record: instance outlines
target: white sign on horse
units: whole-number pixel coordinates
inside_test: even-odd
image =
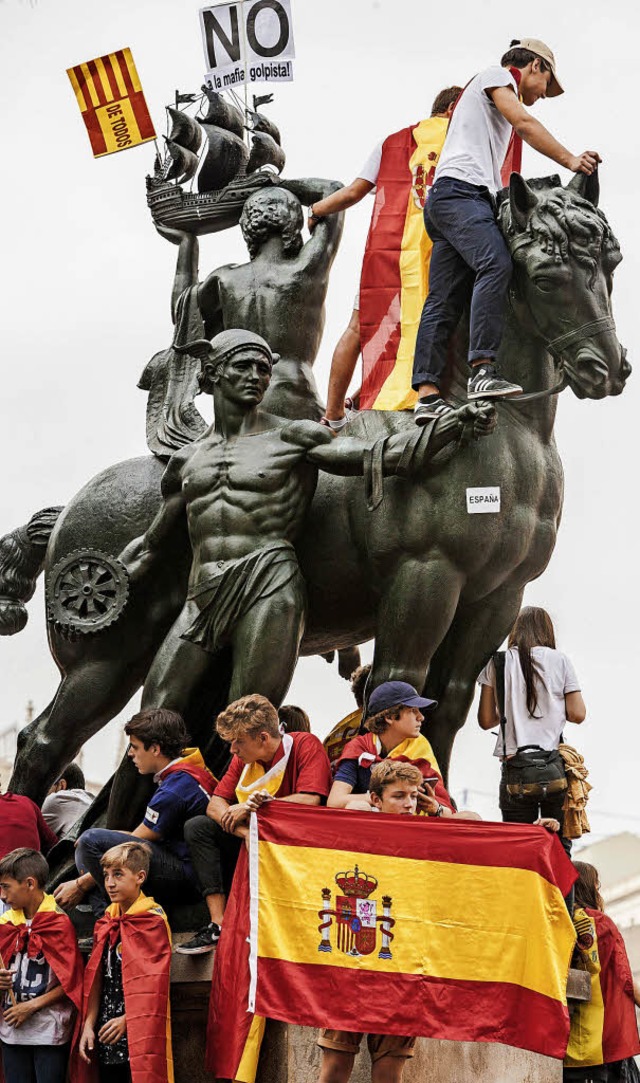
[[[501,504],[501,491],[499,486],[491,486],[487,487],[472,487],[466,489],[466,493],[467,513],[472,514],[500,513]]]
[[[213,90],[222,91],[247,82],[280,82],[293,80],[293,59],[295,55],[291,11],[291,0],[236,0],[236,2],[213,5],[199,11],[207,71],[204,79]]]

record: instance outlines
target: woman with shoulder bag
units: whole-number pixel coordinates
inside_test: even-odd
[[[507,652],[496,652],[478,678],[481,690],[478,718],[479,725],[486,730],[501,726],[494,753],[502,762],[500,805],[504,822],[535,823],[540,818],[553,818],[560,823],[561,842],[569,854],[572,843],[562,835],[564,797],[567,786],[564,763],[558,749],[566,722],[581,723],[586,716],[586,710],[574,669],[568,658],[556,649],[553,624],[547,612],[539,607],[525,607],[520,613],[509,635]]]

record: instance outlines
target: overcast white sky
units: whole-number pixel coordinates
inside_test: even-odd
[[[171,341],[170,296],[175,250],[155,234],[145,203],[144,175],[152,166],[153,144],[94,161],[65,68],[121,47],[131,46],[157,131],[164,132],[164,107],[176,89],[197,90],[204,68],[196,2],[169,0],[0,0],[0,68],[3,72],[1,205],[4,209],[1,316],[4,353],[0,438],[3,469],[0,534],[24,522],[40,507],[67,502],[94,474],[113,461],[144,453],[145,395],[135,386],[148,357]],[[513,36],[539,36],[554,48],[566,95],[538,105],[534,113],[574,152],[595,148],[602,154],[602,204],[622,245],[625,260],[617,273],[614,301],[619,333],[632,363],[639,364],[637,315],[640,248],[637,199],[638,147],[633,105],[637,96],[637,7],[624,2],[539,0],[527,10],[495,0],[427,4],[422,0],[294,0],[296,52],[295,82],[278,86],[270,113],[282,128],[289,176],[312,175],[351,180],[377,140],[427,114],[437,90],[453,83],[464,84],[478,69],[497,61]],[[567,390],[559,405],[557,436],[566,472],[566,504],[558,545],[547,573],[528,589],[527,601],[548,607],[556,622],[560,646],[575,661],[589,710],[588,721],[573,736],[591,768],[593,837],[622,829],[639,830],[637,719],[633,678],[638,662],[638,422],[638,373],[620,399],[579,403]],[[41,591],[30,605],[31,620],[23,634],[0,642],[0,728],[22,719],[29,697],[42,710],[55,690],[58,676],[46,646]],[[318,381],[324,391],[333,346],[350,314],[370,211],[367,202],[350,212],[330,287],[326,331],[317,365]],[[494,742],[470,720],[455,745],[452,792],[470,791],[470,804],[495,817],[498,769],[490,754]],[[320,735],[352,707],[348,686],[323,661],[314,659],[301,663],[288,698],[306,707]],[[113,768],[120,723],[112,723],[87,749],[85,764],[90,778],[105,778]],[[206,239],[201,246],[201,272],[246,255],[238,230]],[[525,147],[524,174],[545,175],[556,168]]]

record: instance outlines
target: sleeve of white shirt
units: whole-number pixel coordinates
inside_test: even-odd
[[[495,685],[495,667],[493,658],[491,658],[480,674],[477,680],[478,685],[494,687]]]
[[[581,690],[581,686],[571,661],[564,655],[565,670],[564,691],[565,694]]]
[[[478,77],[478,90],[483,91],[489,88],[493,88],[501,86],[510,86],[514,90],[517,96],[517,85],[511,73],[505,68],[498,66],[493,66],[480,73]]]
[[[381,163],[383,142],[380,141],[369,156],[361,169],[357,175],[359,179],[363,179],[374,185],[377,184]]]

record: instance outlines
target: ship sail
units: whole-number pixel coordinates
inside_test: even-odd
[[[281,143],[281,136],[278,127],[267,117],[259,112],[248,110],[248,115],[251,121],[253,132],[263,132],[271,136],[279,146]]]
[[[187,150],[195,154],[199,151],[202,140],[202,132],[197,122],[185,112],[172,107],[168,105],[167,112],[171,120],[172,127],[168,137],[171,141],[178,144]]]
[[[197,155],[178,143],[170,139],[166,139],[166,145],[172,160],[172,161],[165,173],[165,179],[170,181],[174,179],[181,183],[190,179],[195,176],[199,163],[199,159]]]
[[[208,112],[202,119],[202,123],[211,124],[231,132],[239,137],[243,136],[245,126],[243,114],[234,106],[229,103],[218,93],[212,90],[205,84],[202,88],[208,102]]]
[[[252,173],[268,165],[273,166],[278,173],[282,172],[286,159],[285,152],[272,136],[265,132],[255,131],[252,134],[252,148],[247,167],[247,173]]]
[[[208,140],[208,149],[198,176],[198,189],[200,193],[219,191],[240,174],[244,176],[249,156],[249,151],[243,140],[228,130],[201,120],[200,122]]]

